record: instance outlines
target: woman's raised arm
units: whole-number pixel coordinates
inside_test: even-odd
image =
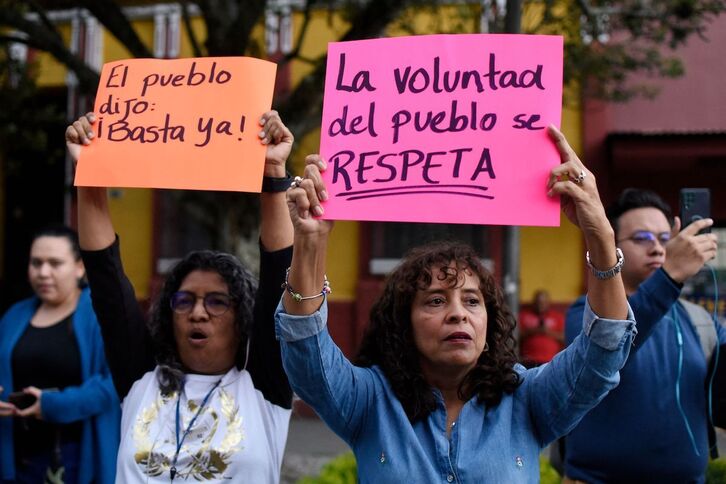
[[[122,401],[135,381],[154,367],[152,345],[143,314],[138,304],[134,290],[123,269],[119,247],[111,219],[105,187],[78,187],[78,231],[82,254],[88,277],[94,311],[98,317],[108,362],[119,397]],[[95,137],[93,128],[96,118],[92,112],[80,118],[67,128],[65,133],[67,148],[75,164],[78,160],[82,147],[90,144]]]
[[[614,231],[607,218],[597,188],[595,177],[584,165],[572,149],[563,134],[551,124],[548,129],[548,133],[555,143],[560,154],[562,163],[552,171],[548,187],[551,195],[557,194],[561,196],[563,210],[572,223],[578,226],[583,233],[588,253],[588,301],[594,313],[602,318],[624,320],[628,314],[628,304],[620,270],[622,263],[622,253],[616,250]]]

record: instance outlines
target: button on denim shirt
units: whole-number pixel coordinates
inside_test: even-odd
[[[308,316],[286,315],[281,302],[276,311],[276,331],[281,343],[284,366],[294,391],[314,409],[332,430],[354,450],[360,483],[539,483],[539,453],[544,446],[572,429],[619,381],[619,373],[628,355],[636,331],[631,308],[626,321],[598,318],[586,304],[583,320],[583,333],[566,349],[547,364],[530,370],[515,366],[523,382],[512,394],[505,394],[498,405],[490,407],[478,402],[476,397],[466,402],[447,437],[445,405],[440,393],[436,389],[437,408],[424,419],[411,423],[380,367],[363,368],[352,365],[333,342],[326,328],[327,301],[318,311]]]

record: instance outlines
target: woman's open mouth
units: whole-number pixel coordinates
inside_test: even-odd
[[[443,341],[458,343],[462,343],[471,341],[472,339],[470,335],[464,332],[456,332],[447,336]]]
[[[198,330],[194,330],[189,333],[188,339],[192,345],[197,346],[203,345],[207,341],[208,337],[204,332]]]

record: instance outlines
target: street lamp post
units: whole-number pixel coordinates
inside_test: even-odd
[[[516,226],[505,226],[504,231],[503,266],[503,286],[507,303],[516,318],[519,312],[520,288],[520,229]],[[521,29],[521,0],[507,0],[506,6],[505,23],[505,29],[506,33],[520,33]],[[518,341],[518,329],[515,329],[515,335]]]

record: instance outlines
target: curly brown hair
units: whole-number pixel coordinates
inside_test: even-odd
[[[400,265],[388,276],[382,295],[372,307],[369,326],[364,337],[357,364],[367,367],[378,365],[386,376],[395,394],[412,422],[425,418],[437,406],[432,389],[422,373],[418,351],[414,342],[411,315],[412,305],[417,291],[428,288],[432,281],[432,272],[438,267],[444,280],[453,287],[462,281],[458,274],[465,271],[478,276],[487,312],[487,325],[486,340],[489,348],[479,356],[476,366],[469,372],[460,384],[458,391],[460,399],[466,401],[475,396],[488,406],[497,406],[504,393],[512,394],[522,381],[514,368],[516,361],[514,331],[516,321],[504,301],[502,292],[495,282],[493,275],[484,267],[474,250],[468,245],[455,242],[436,242],[410,250]],[[452,274],[451,263],[457,268]]]

